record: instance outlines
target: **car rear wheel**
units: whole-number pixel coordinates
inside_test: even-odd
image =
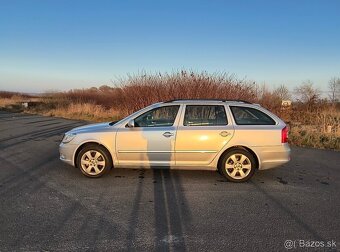
[[[77,165],[85,176],[94,178],[96,177],[100,177],[102,176],[110,170],[112,166],[112,162],[110,156],[110,155],[107,150],[103,147],[99,145],[94,145],[90,144],[92,145],[87,145],[78,153],[77,160]]]
[[[243,149],[234,149],[224,154],[220,163],[219,169],[220,173],[226,177],[228,181],[235,182],[244,182],[249,180],[253,175],[255,171],[256,167],[256,163],[255,159],[253,155],[247,151]]]

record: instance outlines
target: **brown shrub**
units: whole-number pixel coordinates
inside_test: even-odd
[[[29,98],[33,98],[31,97],[33,96],[25,94],[17,92],[16,92],[0,91],[0,99],[4,98],[11,99],[13,97]]]
[[[152,75],[135,75],[129,76],[127,80],[123,80],[121,85],[116,88],[120,88],[119,97],[117,100],[117,106],[122,113],[126,115],[141,108],[156,102],[178,99],[238,99],[242,100],[255,101],[255,94],[253,85],[246,81],[241,80],[237,80],[234,76],[223,73],[209,74],[205,72],[197,73],[184,70],[178,73],[164,74],[159,73]]]

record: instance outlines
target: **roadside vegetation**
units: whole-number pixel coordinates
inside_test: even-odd
[[[291,144],[299,146],[340,150],[340,78],[332,78],[328,85],[328,97],[322,96],[320,91],[314,87],[312,82],[307,81],[299,85],[293,90],[289,90],[286,86],[282,85],[274,89],[270,89],[265,85],[259,85],[248,80],[241,80],[232,75],[224,73],[209,74],[205,72],[198,73],[189,71],[181,71],[173,73],[144,74],[130,75],[123,79],[118,80],[110,86],[106,85],[87,89],[75,89],[65,92],[56,92],[46,93],[39,96],[24,95],[19,93],[0,92],[0,108],[18,112],[35,113],[43,115],[85,120],[97,122],[117,120],[139,109],[156,102],[174,99],[207,99],[211,98],[218,99],[243,100],[258,103],[280,116],[290,127],[290,140]]]

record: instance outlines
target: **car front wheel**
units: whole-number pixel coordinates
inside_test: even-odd
[[[85,176],[94,178],[95,177],[100,177],[110,170],[112,166],[112,162],[110,156],[110,155],[106,149],[99,145],[91,145],[93,144],[85,146],[78,154],[77,159],[77,165]]]
[[[222,157],[222,161],[220,163],[219,169],[220,173],[226,177],[228,181],[235,182],[244,182],[249,180],[253,175],[255,171],[256,166],[256,162],[254,156],[246,150],[240,149],[235,149],[228,152]]]

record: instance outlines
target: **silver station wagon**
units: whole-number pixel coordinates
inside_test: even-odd
[[[109,171],[112,167],[139,168],[210,170],[217,170],[231,182],[243,182],[249,180],[256,170],[263,170],[279,166],[290,160],[290,149],[288,143],[288,129],[285,123],[275,115],[257,104],[252,104],[245,101],[203,100],[173,100],[154,104],[134,113],[118,122],[94,124],[75,128],[66,133],[59,147],[61,160],[80,169],[83,174],[89,177],[99,177]]]

